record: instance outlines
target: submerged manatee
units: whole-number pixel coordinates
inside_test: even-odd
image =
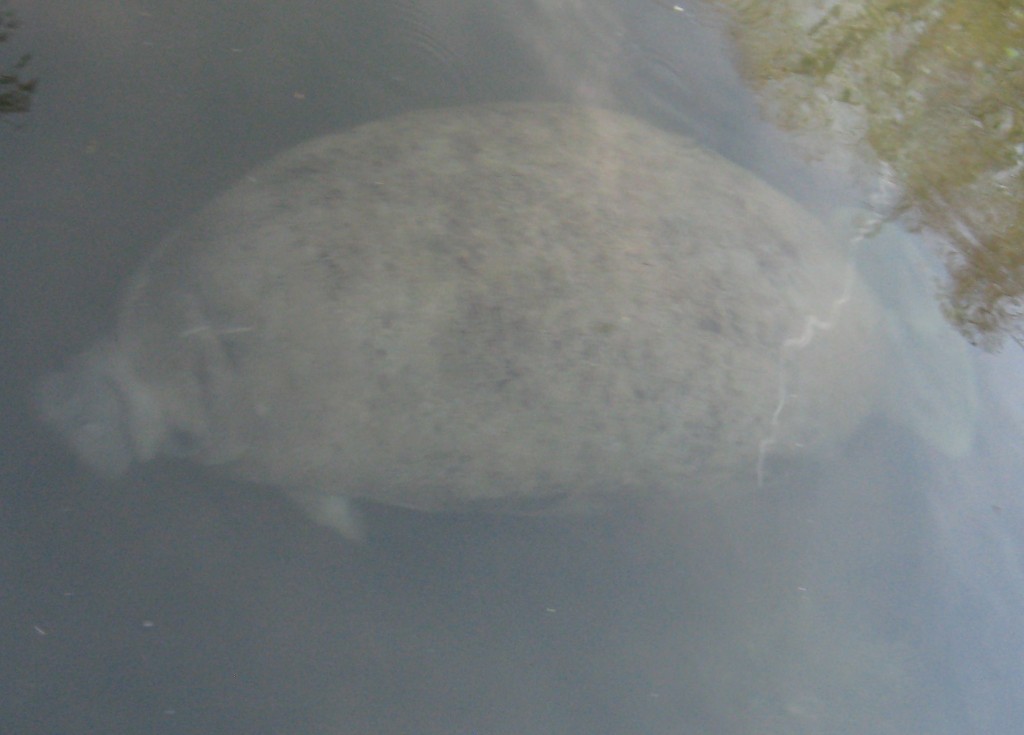
[[[875,308],[852,267],[816,220],[791,201],[738,167],[689,141],[614,112],[552,104],[502,104],[413,113],[307,142],[258,168],[164,241],[127,286],[114,335],[38,385],[39,411],[92,467],[112,475],[159,455],[184,456],[241,478],[280,486],[321,520],[349,531],[344,498],[361,498],[425,510],[480,508],[521,512],[592,507],[647,497],[680,498],[754,488],[765,455],[840,441],[863,417],[876,390]]]

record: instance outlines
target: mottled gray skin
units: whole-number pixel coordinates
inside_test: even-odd
[[[611,501],[726,493],[756,488],[759,465],[766,454],[840,441],[865,416],[876,378],[875,310],[847,260],[813,217],[755,177],[691,142],[617,113],[549,104],[512,104],[417,112],[314,140],[294,148],[251,173],[162,243],[128,286],[112,338],[40,385],[40,410],[90,465],[113,474],[161,454],[184,455],[238,477],[279,486],[327,522],[345,528],[342,498],[363,498],[427,511],[475,507],[519,512],[595,506]]]

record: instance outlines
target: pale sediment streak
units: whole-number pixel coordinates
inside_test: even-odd
[[[779,398],[771,418],[769,434],[760,441],[756,468],[757,486],[762,488],[764,479],[764,466],[768,450],[776,443],[781,426],[781,416],[789,397],[789,388],[786,378],[788,356],[805,348],[810,344],[818,333],[831,330],[837,322],[844,306],[850,299],[854,277],[854,267],[851,263],[847,268],[847,275],[842,293],[832,304],[826,320],[813,313],[806,317],[803,329],[798,336],[788,338],[783,341],[779,359]]]
[[[787,367],[795,362],[795,354],[808,346],[819,332],[829,331],[836,325],[843,309],[850,299],[856,275],[856,267],[851,261],[847,266],[846,278],[841,294],[833,301],[826,320],[815,314],[807,315],[800,335],[785,339],[781,346],[779,360],[778,400],[770,421],[768,435],[759,442],[756,470],[757,487],[762,487],[764,482],[765,462],[769,450],[777,442],[781,428],[781,416],[790,396],[787,379]],[[858,226],[856,231],[848,240],[848,249],[852,252],[863,240],[876,234],[886,218],[875,209]]]

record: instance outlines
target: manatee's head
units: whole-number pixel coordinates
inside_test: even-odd
[[[124,366],[113,343],[103,342],[75,358],[64,370],[44,376],[35,385],[35,407],[40,418],[66,441],[81,460],[97,472],[106,476],[116,476],[125,472],[132,463],[152,459],[161,432],[159,415],[147,393]]]
[[[221,464],[237,457],[248,447],[247,433],[253,422],[253,413],[219,336],[211,329],[191,330],[171,340],[155,329],[148,332],[150,353],[139,347],[139,339],[129,340],[127,347],[114,340],[104,340],[72,360],[64,370],[42,377],[35,385],[35,408],[42,421],[58,433],[84,463],[100,474],[110,477],[124,473],[132,464],[146,462],[158,456],[181,458],[203,464]]]

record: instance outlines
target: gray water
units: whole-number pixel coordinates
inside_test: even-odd
[[[1020,441],[1024,432],[1019,353],[980,357],[940,330],[939,353],[914,352],[892,371],[919,377],[925,402],[939,390],[972,410],[921,411],[924,421],[873,419],[837,453],[775,468],[742,509],[692,508],[667,533],[643,518],[525,519],[483,516],[426,516],[390,509],[369,509],[370,542],[360,548],[313,524],[273,491],[228,482],[170,463],[139,469],[117,483],[93,477],[30,416],[29,384],[109,329],[121,283],[162,235],[253,165],[303,139],[408,109],[494,99],[563,99],[615,106],[695,139],[760,175],[823,216],[857,200],[841,173],[805,164],[785,137],[760,120],[757,103],[732,69],[720,21],[700,6],[602,0],[583,9],[570,2],[418,0],[385,3],[260,1],[244,4],[36,0],[12,5],[23,23],[0,50],[4,62],[27,50],[40,84],[29,115],[6,117],[0,131],[0,234],[3,293],[0,542],[0,731],[16,733],[417,733],[445,735],[519,733],[1009,733],[1024,717],[1022,530]],[[908,285],[876,277],[898,341],[912,342],[908,315],[934,314],[926,295],[901,308]],[[951,423],[933,434],[954,440],[929,442],[928,424]]]

